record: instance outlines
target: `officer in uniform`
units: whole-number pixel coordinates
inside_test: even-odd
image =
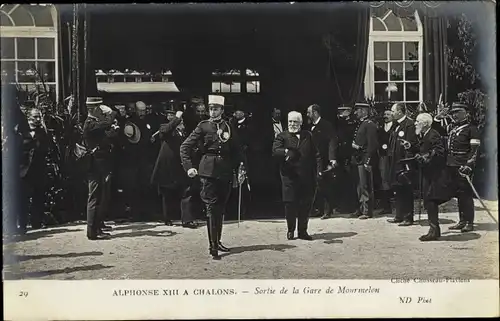
[[[352,107],[346,106],[342,106],[337,109],[338,114],[337,125],[338,144],[337,151],[337,159],[338,165],[336,169],[338,184],[335,184],[334,188],[338,197],[338,205],[337,209],[342,212],[349,213],[353,213],[357,205],[357,197],[356,186],[354,180],[355,177],[351,165],[351,158],[353,154],[353,149],[351,145],[354,137],[354,132],[359,122],[351,116]]]
[[[209,251],[214,259],[220,259],[219,251],[226,252],[230,250],[220,243],[223,221],[223,214],[226,204],[227,196],[230,190],[233,173],[243,159],[235,131],[227,121],[223,120],[222,116],[224,109],[224,97],[217,95],[209,95],[209,110],[210,120],[201,121],[190,135],[182,144],[180,148],[180,153],[182,164],[189,177],[200,176],[201,188],[200,197],[205,205],[208,222]],[[198,170],[194,168],[191,153],[200,141],[203,143],[201,152],[202,156]],[[240,170],[244,170],[241,162]]]
[[[453,119],[453,126],[448,136],[447,145],[447,161],[448,183],[448,191],[451,193],[450,198],[455,196],[458,198],[459,216],[459,222],[450,228],[450,230],[461,230],[461,232],[466,232],[473,231],[474,215],[473,191],[465,176],[471,176],[475,165],[478,151],[480,144],[479,134],[476,126],[472,125],[468,119],[470,111],[470,106],[460,103],[453,103],[450,111]]]
[[[377,126],[372,120],[368,119],[370,105],[365,103],[356,103],[355,108],[355,113],[360,121],[355,131],[354,138],[351,145],[354,151],[352,158],[352,163],[355,168],[355,172],[357,180],[358,206],[357,210],[352,216],[361,219],[373,218],[374,202],[373,169],[376,159],[378,148],[378,139]]]

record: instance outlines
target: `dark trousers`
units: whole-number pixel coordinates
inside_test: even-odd
[[[87,236],[89,237],[97,235],[101,226],[103,223],[104,216],[107,211],[109,206],[111,187],[110,174],[96,172],[94,172],[88,175],[88,191],[87,214]]]
[[[428,216],[428,220],[430,227],[434,228],[438,228],[439,226],[439,221],[438,216],[439,206],[438,202],[431,200],[424,200],[424,206],[427,212]]]
[[[219,179],[208,177],[200,177],[201,188],[200,197],[205,206],[208,219],[208,223],[207,225],[210,250],[217,250],[219,246],[221,238],[223,221],[223,214],[226,204],[229,192],[231,187],[230,183],[230,179]]]
[[[450,182],[449,186],[454,196],[455,194],[458,200],[459,218],[460,222],[474,223],[475,214],[473,198],[473,192],[466,178],[460,176],[458,171],[459,167],[451,167],[451,166],[447,168]]]
[[[370,165],[367,170],[364,165],[355,165],[356,171],[355,170],[356,176],[357,187],[358,205],[357,212],[364,215],[373,216],[374,204],[374,197],[373,174],[373,169]]]
[[[311,209],[312,198],[308,197],[304,197],[294,201],[284,203],[285,211],[285,215],[287,222],[288,232],[294,233],[297,226],[298,234],[301,235],[307,234],[309,212]]]
[[[381,156],[379,162],[379,166],[378,166],[381,178],[379,194],[380,206],[383,210],[391,211],[391,200],[393,193],[391,189],[390,178],[390,168],[389,158],[386,156]]]
[[[46,194],[46,190],[42,177],[34,177],[32,178],[26,178],[22,180],[22,187],[21,194],[22,192],[21,211],[18,220],[19,228],[24,231],[27,229],[28,221],[31,223],[32,228],[36,229],[41,228],[44,214],[44,210]]]
[[[414,197],[413,192],[412,185],[398,185],[394,187],[395,198],[396,214],[396,219],[406,220],[412,222],[414,218]]]
[[[183,224],[194,221],[194,213],[190,209],[188,204],[190,200],[189,197],[191,197],[187,192],[187,188],[183,186],[177,186],[173,187],[164,187],[160,188],[161,193],[162,197],[162,209],[164,221],[166,222],[180,217]]]
[[[316,198],[315,206],[319,209],[320,213],[324,213],[325,209],[325,202],[329,207],[329,211],[331,211],[337,207],[337,203],[335,198],[334,189],[334,178],[329,174],[325,174],[326,176],[321,178],[318,183],[318,190]]]
[[[195,177],[190,179],[188,184],[185,188],[183,192],[183,197],[181,203],[181,210],[183,222],[193,221],[197,218],[205,218],[206,216],[202,214],[206,211],[205,210],[202,205],[200,197],[200,193],[201,185],[199,177]]]
[[[356,178],[355,171],[353,166],[345,164],[337,169],[337,183],[334,187],[335,193],[337,196],[337,209],[341,211],[350,213],[356,210],[357,204]]]

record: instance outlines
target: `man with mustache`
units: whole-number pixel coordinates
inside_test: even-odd
[[[316,145],[310,132],[305,130],[301,130],[303,122],[302,114],[293,110],[288,115],[288,130],[277,135],[273,144],[273,156],[281,159],[280,173],[282,184],[282,199],[284,206],[288,229],[287,236],[288,241],[294,239],[294,234],[298,223],[298,238],[305,240],[313,240],[307,231],[309,213],[311,210],[318,175],[321,175],[322,168],[323,164],[319,150]]]
[[[428,241],[437,240],[441,234],[438,218],[438,206],[443,202],[447,201],[446,196],[447,194],[443,179],[445,171],[445,148],[441,136],[436,130],[432,128],[433,120],[432,116],[427,113],[422,113],[417,116],[415,124],[416,135],[419,139],[418,148],[418,152],[415,159],[420,163],[422,174],[422,186],[424,206],[428,214],[428,219],[430,228],[427,234],[420,237],[420,241]]]
[[[235,131],[227,121],[222,118],[224,110],[224,97],[217,95],[209,95],[209,111],[210,119],[199,123],[195,129],[183,143],[180,148],[181,161],[188,176],[192,178],[200,176],[201,190],[200,196],[205,206],[208,222],[209,252],[213,259],[220,260],[219,251],[227,252],[230,250],[221,244],[221,238],[223,222],[223,213],[226,206],[227,197],[231,187],[231,181],[234,171],[239,169],[244,170],[240,164],[243,160],[241,151]],[[193,149],[200,144],[202,155],[198,169],[194,167],[192,155]]]

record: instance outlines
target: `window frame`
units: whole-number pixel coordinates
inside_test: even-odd
[[[389,76],[387,81],[375,81],[375,61],[374,42],[396,42],[409,43],[414,42],[418,43],[418,60],[406,60],[404,54],[404,48],[402,60],[390,60],[390,50],[387,51],[388,56],[386,61],[389,63],[394,62],[399,62],[403,63],[403,80],[393,82],[403,84],[403,99],[401,102],[412,104],[423,101],[423,29],[421,20],[416,9],[414,13],[417,31],[404,31],[404,26],[402,25],[403,31],[373,31],[373,20],[382,18],[375,16],[370,16],[370,28],[367,61],[367,69],[365,73],[364,85],[365,87],[365,97],[370,98],[375,97],[375,83],[391,83]],[[406,83],[417,83],[417,81],[407,81],[405,74],[405,62],[418,62],[419,66],[418,74],[419,92],[419,101],[406,100],[406,88],[404,88]],[[385,17],[393,12],[389,10],[384,16]],[[390,71],[388,69],[388,77]],[[402,24],[401,20],[398,21]]]
[[[54,5],[51,5],[51,13],[53,21],[53,27],[23,26],[15,26],[15,21],[13,19],[10,15],[13,11],[17,9],[19,5],[7,12],[3,11],[14,25],[14,26],[1,26],[0,38],[35,38],[35,55],[33,59],[18,59],[18,47],[17,40],[14,41],[14,59],[1,59],[2,62],[14,62],[14,66],[16,66],[18,62],[28,61],[41,62],[54,62],[54,81],[49,82],[45,82],[46,86],[55,86],[55,98],[57,103],[59,100],[60,79],[59,74],[59,58],[58,27],[58,21],[57,10]],[[50,38],[54,40],[54,59],[38,59],[38,38]],[[18,71],[15,67],[15,81],[22,87],[29,85],[37,86],[40,82],[18,82]],[[32,13],[28,11],[32,17],[34,21]]]

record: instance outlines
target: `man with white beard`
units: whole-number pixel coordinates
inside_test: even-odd
[[[274,157],[280,158],[280,173],[282,184],[282,200],[284,204],[288,230],[287,235],[287,240],[293,240],[297,222],[298,220],[298,238],[305,240],[312,240],[312,238],[307,232],[308,218],[314,195],[317,179],[323,169],[320,153],[309,131],[300,129],[303,123],[302,114],[293,110],[288,115],[288,130],[282,132],[277,135],[274,141],[272,151]]]
[[[437,240],[441,235],[438,218],[438,206],[447,201],[447,193],[445,184],[446,164],[444,143],[438,131],[432,128],[433,119],[431,115],[427,113],[422,113],[417,116],[415,123],[415,132],[419,141],[416,159],[420,165],[422,173],[422,190],[424,206],[428,214],[428,219],[430,228],[427,234],[420,237],[420,241],[428,241]]]

